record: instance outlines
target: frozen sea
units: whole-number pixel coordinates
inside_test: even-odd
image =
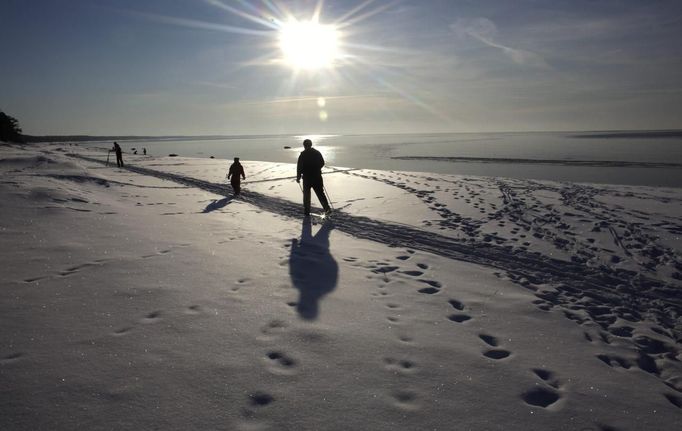
[[[171,154],[192,157],[240,158],[244,161],[253,160],[294,163],[301,149],[302,140],[308,136],[323,154],[328,165],[342,167],[424,172],[595,183],[682,187],[682,130],[644,131],[494,133],[400,134],[388,135],[293,135],[234,136],[206,138],[161,138],[119,141],[125,151],[147,149],[149,155],[164,156]],[[103,146],[103,141],[89,145]]]

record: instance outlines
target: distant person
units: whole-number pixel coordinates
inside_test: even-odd
[[[115,151],[116,157],[117,167],[119,167],[119,168],[124,166],[122,158],[122,150],[118,143],[114,142],[112,150],[109,151]]]
[[[245,179],[245,175],[243,167],[240,162],[238,157],[235,157],[233,164],[229,168],[227,178],[230,179],[231,185],[234,191],[235,196],[240,196],[240,180]]]
[[[304,150],[300,153],[297,164],[297,176],[296,180],[299,184],[302,176],[303,180],[303,193],[304,215],[310,215],[311,207],[311,187],[315,192],[317,197],[325,212],[329,214],[331,211],[329,204],[324,192],[324,185],[321,170],[325,163],[322,154],[317,150],[312,148],[312,141],[306,138],[303,142]]]
[[[143,155],[147,156],[145,155],[147,155],[147,151],[146,148],[143,148]]]

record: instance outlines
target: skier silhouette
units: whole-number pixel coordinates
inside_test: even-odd
[[[324,185],[321,170],[325,163],[322,154],[317,150],[312,148],[312,141],[306,138],[303,142],[304,150],[300,153],[297,163],[297,183],[300,183],[301,177],[303,178],[303,193],[304,215],[310,215],[311,207],[311,188],[314,190],[317,197],[324,210],[327,214],[331,212],[329,204],[324,192]]]
[[[231,185],[234,191],[235,196],[238,196],[240,193],[240,177],[245,180],[245,175],[243,167],[240,163],[238,157],[234,157],[234,163],[230,166],[227,177],[229,179],[231,179]]]
[[[124,166],[122,158],[122,150],[118,143],[114,141],[113,146],[113,148],[109,151],[114,151],[116,155],[116,159],[117,165],[119,168]]]

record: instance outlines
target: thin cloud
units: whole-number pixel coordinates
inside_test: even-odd
[[[542,57],[535,53],[525,50],[519,49],[504,45],[496,41],[498,30],[494,22],[486,18],[477,18],[472,20],[464,19],[459,19],[449,27],[460,37],[471,37],[491,47],[499,50],[510,58],[517,64],[540,68],[551,68]]]
[[[201,86],[211,87],[215,88],[228,89],[232,90],[237,88],[236,86],[228,84],[216,82],[202,81],[196,80],[198,81],[194,81],[190,84]]]

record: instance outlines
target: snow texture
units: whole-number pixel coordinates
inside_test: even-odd
[[[0,430],[146,429],[267,430],[669,430],[682,419],[682,326],[681,195],[679,189],[568,183],[326,167],[325,185],[336,211],[330,219],[304,218],[293,164],[242,161],[248,179],[242,183],[242,196],[234,197],[225,176],[229,160],[124,155],[125,169],[106,162],[106,152],[67,144],[38,146],[0,145],[0,224],[3,266],[0,295]]]

